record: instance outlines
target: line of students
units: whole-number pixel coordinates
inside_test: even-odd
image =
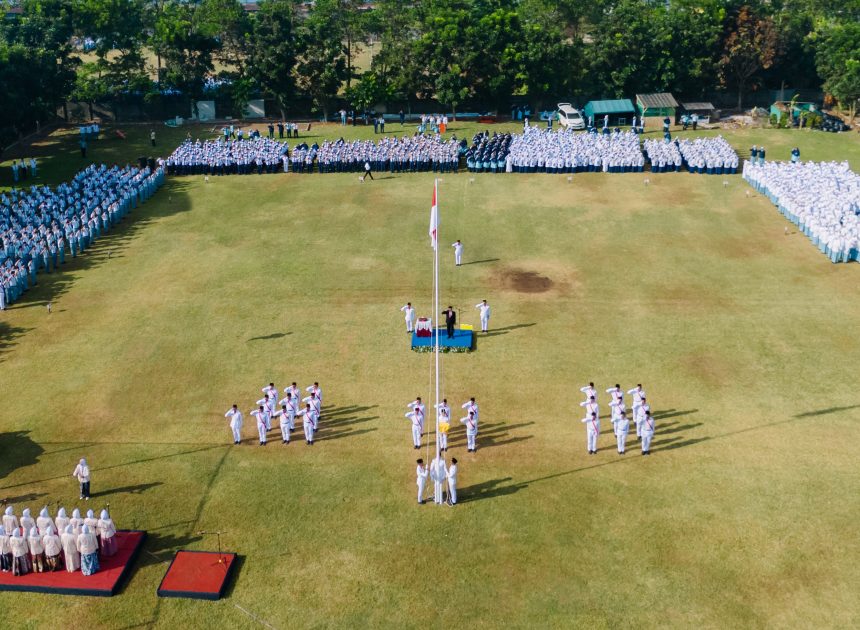
[[[637,437],[640,441],[643,455],[650,455],[650,446],[655,430],[655,421],[650,412],[650,405],[641,384],[626,393],[633,397],[632,412]],[[618,383],[614,387],[606,389],[606,393],[610,395],[611,421],[619,455],[625,455],[627,438],[630,428],[630,422],[624,397],[624,392]],[[592,382],[579,389],[585,396],[585,400],[579,405],[585,408],[586,416],[580,420],[586,427],[587,450],[590,455],[597,454],[599,437],[601,432],[600,413],[596,390]]]
[[[314,445],[314,434],[318,431],[322,407],[322,391],[317,381],[305,389],[307,396],[298,401],[301,394],[295,381],[283,390],[283,398],[279,400],[279,391],[272,381],[262,389],[263,397],[255,402],[256,408],[248,413],[255,417],[260,446],[266,446],[273,418],[279,418],[279,426],[283,445],[289,444],[296,418],[302,418],[304,435],[307,445]],[[234,444],[240,444],[242,440],[242,431],[244,416],[235,403],[224,415],[228,418]]]
[[[92,510],[88,510],[84,518],[77,508],[73,510],[72,517],[68,517],[65,508],[60,508],[54,518],[50,516],[47,507],[43,508],[37,518],[33,520],[28,507],[23,510],[19,519],[12,505],[6,507],[0,530],[0,570],[20,576],[33,572],[51,572],[63,569],[71,573],[80,569],[84,575],[92,575],[99,570],[99,557],[111,557],[117,553],[116,527],[107,510],[102,510],[98,519]]]

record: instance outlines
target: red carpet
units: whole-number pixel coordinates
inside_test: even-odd
[[[221,597],[229,581],[237,557],[235,553],[202,552],[181,550],[177,553],[160,585],[157,594],[162,597],[180,597],[217,600]],[[219,564],[219,558],[224,561]]]
[[[33,573],[23,576],[14,576],[10,573],[0,573],[0,591],[21,591],[73,595],[82,595],[110,597],[115,594],[127,576],[146,537],[146,532],[119,530],[116,535],[118,547],[117,553],[109,558],[99,558],[100,570],[92,576],[84,576],[79,570],[71,574],[64,569],[53,573]]]

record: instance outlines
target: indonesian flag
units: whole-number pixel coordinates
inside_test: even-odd
[[[434,188],[430,219],[429,234],[431,241],[431,246],[435,251],[437,248],[438,215],[437,196],[437,183],[434,183]]]

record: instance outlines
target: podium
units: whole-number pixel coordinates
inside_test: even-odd
[[[432,320],[428,318],[419,318],[416,325],[415,329],[415,333],[417,337],[426,338],[432,337]]]

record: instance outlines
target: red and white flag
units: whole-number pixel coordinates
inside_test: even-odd
[[[438,214],[437,197],[437,183],[434,182],[434,188],[430,219],[429,234],[431,241],[431,245],[435,251],[437,248]]]

